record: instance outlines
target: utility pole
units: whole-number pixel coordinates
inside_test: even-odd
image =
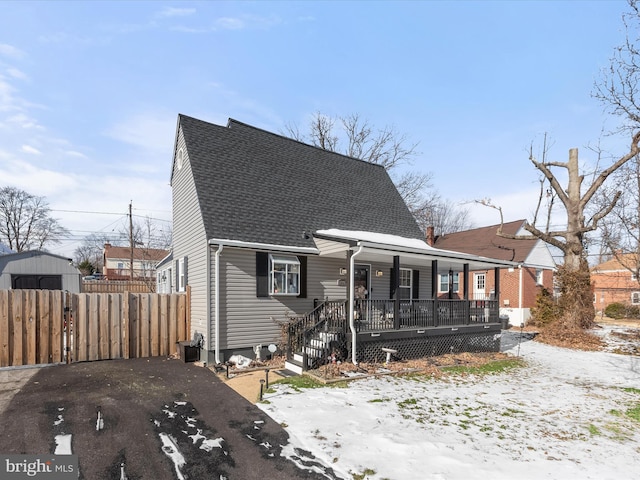
[[[133,266],[134,256],[134,246],[133,233],[132,210],[132,200],[129,206],[129,231],[130,253],[130,280],[133,281],[134,279],[134,270]]]

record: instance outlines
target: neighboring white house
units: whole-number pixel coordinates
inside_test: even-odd
[[[129,280],[133,271],[133,280],[152,280],[156,278],[156,267],[160,261],[168,255],[168,250],[148,248],[134,248],[132,253],[131,247],[118,247],[107,243],[104,246],[103,261],[103,275],[108,280]],[[132,262],[130,261],[133,257],[133,269],[131,268]]]

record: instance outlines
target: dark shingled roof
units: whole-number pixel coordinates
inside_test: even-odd
[[[448,234],[437,237],[434,244],[436,248],[453,251],[467,253],[490,258],[518,262],[524,262],[537,242],[537,238],[532,236],[531,240],[521,240],[509,239],[497,236],[498,225],[485,227]],[[503,224],[503,232],[509,234],[516,234],[524,224],[525,220],[519,220]]]
[[[321,229],[357,230],[391,234],[412,238],[425,238],[384,168],[380,166],[321,149],[229,119],[226,128],[180,114],[179,121],[183,134],[208,238],[304,247],[314,247],[313,239],[304,239],[303,231],[309,234]]]

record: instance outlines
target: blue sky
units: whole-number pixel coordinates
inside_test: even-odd
[[[527,148],[532,141],[539,145],[545,131],[553,141],[551,159],[565,161],[569,148],[578,147],[585,166],[595,157],[586,147],[597,142],[616,123],[591,96],[594,81],[624,37],[621,16],[628,8],[625,1],[393,2],[215,2],[163,1],[63,2],[3,1],[0,19],[0,186],[14,186],[47,198],[54,215],[73,235],[50,251],[70,256],[85,235],[121,228],[131,201],[136,215],[171,220],[170,168],[177,115],[181,113],[224,125],[229,117],[281,134],[289,122],[304,128],[314,112],[345,116],[356,112],[378,127],[391,125],[418,145],[419,154],[410,169],[432,174],[434,187],[451,202],[462,203],[488,197],[503,208],[506,221],[529,217],[537,199],[537,173],[528,160]],[[468,202],[476,227],[498,223],[497,211]],[[609,137],[603,141],[614,153],[627,141]]]

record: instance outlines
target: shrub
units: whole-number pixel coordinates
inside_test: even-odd
[[[560,316],[560,309],[553,296],[547,288],[541,288],[536,297],[535,306],[531,308],[531,317],[528,323],[532,326],[542,327],[548,325]]]
[[[604,312],[607,317],[615,319],[620,319],[625,318],[627,312],[627,308],[624,304],[615,302],[610,304],[606,307]]]
[[[604,313],[607,317],[615,319],[619,319],[628,318],[636,319],[640,318],[640,308],[636,305],[628,305],[620,302],[616,302],[609,305],[605,308]]]

